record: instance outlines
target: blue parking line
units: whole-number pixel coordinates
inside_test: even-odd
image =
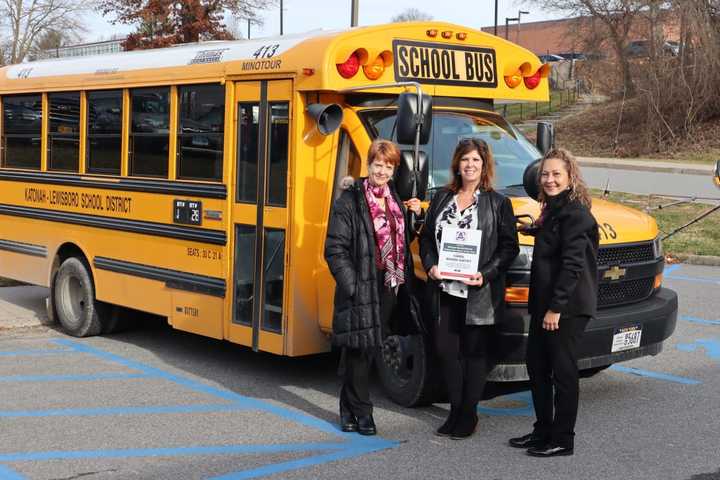
[[[194,455],[231,455],[270,454],[292,452],[319,451],[344,449],[346,445],[342,443],[320,442],[314,443],[279,444],[275,445],[222,445],[183,447],[132,449],[64,451],[23,452],[0,454],[0,462],[15,462],[61,460],[112,458],[131,458],[156,456],[165,457],[172,457]]]
[[[296,460],[278,463],[248,470],[231,473],[212,478],[214,480],[241,480],[276,474],[291,470],[298,469],[330,462],[359,456],[389,448],[394,448],[398,443],[379,440],[367,445],[359,444],[355,446],[349,447],[337,452],[329,453]]]
[[[679,269],[681,265],[677,264],[673,264],[664,268],[663,274],[666,275],[671,273]]]
[[[708,356],[712,359],[716,360],[720,360],[720,341],[712,339],[700,339],[691,344],[679,344],[675,347],[679,350],[687,352],[693,352],[699,348],[703,348]]]
[[[500,397],[508,399],[516,400],[524,403],[524,406],[509,408],[504,408],[490,407],[479,405],[477,409],[478,413],[480,413],[492,416],[528,416],[532,417],[535,413],[532,404],[532,398],[530,390],[516,393]]]
[[[0,383],[21,382],[39,382],[62,381],[90,381],[116,379],[126,379],[149,378],[148,374],[138,373],[140,374],[124,373],[97,373],[99,374],[76,375],[17,375],[0,377]]]
[[[680,319],[686,321],[694,323],[702,324],[707,325],[716,325],[720,326],[720,320],[708,320],[696,317],[688,316],[681,316]]]
[[[74,354],[79,352],[71,349],[26,349],[28,350],[8,351],[0,351],[0,357],[7,356],[46,356],[57,355]]]
[[[627,373],[639,376],[688,385],[694,385],[701,384],[701,381],[684,377],[644,370],[632,367],[628,367],[615,364],[610,367],[611,370]]]
[[[26,477],[23,476],[11,469],[0,464],[0,480],[26,480]]]
[[[0,418],[41,417],[82,416],[130,415],[147,414],[199,413],[230,411],[245,410],[242,405],[232,404],[177,405],[169,406],[116,407],[109,407],[70,409],[26,410],[12,410],[0,411]]]
[[[268,412],[302,425],[320,430],[326,433],[337,435],[342,434],[338,427],[325,421],[302,413],[290,411],[281,407],[232,392],[214,387],[192,380],[188,379],[115,355],[72,340],[58,339],[55,343],[75,349],[80,352],[92,354],[105,360],[119,364],[138,371],[176,383],[194,391],[203,393],[237,403],[248,409],[255,409]]]
[[[673,274],[681,268],[681,265],[676,264],[668,267],[664,269],[664,279],[678,280],[699,283],[707,283],[716,285],[720,285],[720,280],[713,279],[709,278],[695,277]]]

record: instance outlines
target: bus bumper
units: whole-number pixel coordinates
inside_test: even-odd
[[[589,322],[578,351],[578,366],[580,370],[592,369],[648,355],[655,355],[662,351],[663,342],[672,335],[676,326],[678,307],[677,295],[673,290],[661,288],[649,298],[637,303],[598,310],[598,315]],[[497,349],[495,353],[498,363],[489,375],[488,380],[496,382],[512,382],[528,380],[525,358],[530,318],[526,307],[507,305],[503,323],[497,326]],[[616,352],[610,352],[616,328],[639,326],[642,330],[640,346],[633,349]]]

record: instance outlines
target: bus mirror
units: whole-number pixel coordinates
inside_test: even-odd
[[[394,184],[400,198],[404,201],[408,200],[413,197],[413,181],[415,178],[416,184],[415,197],[421,200],[424,200],[427,188],[429,175],[427,156],[424,151],[419,151],[418,171],[416,173],[413,168],[413,158],[414,152],[410,150],[402,150],[401,153],[400,163],[394,176]]]
[[[411,93],[401,93],[398,98],[397,125],[397,141],[399,144],[414,145],[416,142],[416,131],[418,122],[421,122],[419,144],[424,145],[429,141],[432,123],[432,96],[423,94],[421,110],[418,116],[418,107],[417,94]]]
[[[714,176],[714,182],[716,186],[720,188],[720,161],[719,159],[716,163],[715,167]]]
[[[554,131],[552,123],[546,122],[537,122],[537,130],[536,145],[539,151],[544,155],[554,146]]]
[[[538,172],[541,160],[539,159],[529,164],[526,168],[523,175],[523,185],[525,190],[529,197],[537,201],[539,197],[539,179]]]
[[[343,112],[341,107],[336,104],[312,104],[307,107],[306,112],[315,120],[317,129],[321,135],[329,135],[339,128],[343,117]]]

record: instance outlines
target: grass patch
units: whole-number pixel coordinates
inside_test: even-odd
[[[712,205],[693,203],[682,204],[660,209],[654,208],[662,205],[666,205],[676,200],[669,198],[613,192],[606,198],[610,201],[625,205],[646,212],[655,218],[661,233],[666,234],[683,225],[702,213],[711,209]],[[663,242],[666,255],[705,255],[720,256],[720,209],[691,226],[675,234]],[[602,197],[602,191],[598,189],[592,189],[593,197]]]

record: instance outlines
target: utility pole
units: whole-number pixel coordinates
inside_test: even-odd
[[[249,17],[247,20],[247,37],[248,41],[250,39],[251,29],[251,21]]]
[[[517,25],[518,25],[517,32],[517,36],[516,43],[520,44],[520,31],[521,17],[523,14],[527,15],[531,12],[526,11],[518,10]]]
[[[494,19],[494,35],[497,36],[498,32],[498,0],[495,0]]]
[[[351,27],[356,27],[358,24],[358,15],[359,5],[358,7],[359,0],[351,0]]]
[[[516,17],[506,17],[505,26],[505,39],[508,40],[509,38],[508,31],[509,33],[509,23],[512,21],[518,21],[518,18]]]
[[[283,33],[283,0],[280,0],[280,34],[282,37]]]

